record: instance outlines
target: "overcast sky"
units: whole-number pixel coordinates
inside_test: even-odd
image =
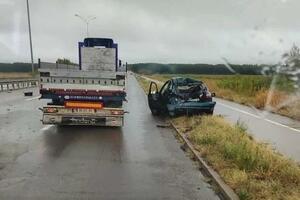
[[[54,61],[59,57],[66,57],[78,63],[77,43],[86,36],[85,24],[78,18],[74,16],[76,13],[84,17],[93,16],[98,18],[90,23],[90,37],[111,37],[119,44],[121,58],[131,63],[142,62],[185,63],[223,63],[222,58],[226,58],[230,63],[276,63],[280,61],[281,55],[291,47],[293,43],[300,45],[300,0],[294,0],[169,0],[30,0],[34,57],[36,61],[38,57],[45,61]],[[0,62],[30,61],[30,57],[26,8],[26,0],[0,0]]]

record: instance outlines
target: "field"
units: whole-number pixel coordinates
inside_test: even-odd
[[[32,78],[32,77],[31,73],[15,72],[0,72],[0,79],[17,79],[28,78]]]
[[[256,75],[175,75],[166,74],[162,75],[148,75],[148,77],[162,81],[166,81],[172,77],[177,76],[190,77],[195,79],[202,80],[207,85],[211,92],[215,92],[217,97],[232,101],[260,109],[265,109],[270,111],[276,113],[295,119],[300,120],[300,100],[296,93],[295,89],[292,81],[285,77],[278,77],[273,85],[275,89],[271,90],[270,87],[271,87],[273,78],[264,76]]]
[[[273,151],[270,147],[265,144],[260,143],[256,141],[247,133],[247,129],[243,124],[238,122],[234,127],[219,116],[194,116],[192,117],[180,117],[171,119],[175,125],[190,141],[201,156],[205,159],[207,163],[215,169],[226,183],[234,190],[241,200],[248,199],[286,199],[288,200],[299,199],[300,193],[300,168],[298,164]],[[149,81],[141,77],[137,76],[137,80],[147,94],[149,85]],[[154,76],[162,81],[169,77],[158,76]]]

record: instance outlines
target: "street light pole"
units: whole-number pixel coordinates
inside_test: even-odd
[[[89,22],[86,23],[87,29],[87,37],[89,37]]]
[[[86,23],[86,25],[87,37],[89,37],[89,25],[90,21],[94,20],[97,18],[95,17],[91,17],[85,18],[77,14],[74,15],[79,18],[85,23]]]
[[[34,74],[34,66],[33,51],[32,42],[31,29],[30,16],[29,1],[30,0],[26,0],[27,4],[27,10],[28,22],[29,34],[30,48],[31,56],[31,60],[32,74]]]

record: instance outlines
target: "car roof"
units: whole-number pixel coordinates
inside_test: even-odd
[[[196,84],[194,85],[203,84],[203,82],[202,81],[189,78],[181,77],[174,77],[170,80],[174,83],[173,84],[180,86],[187,85],[191,85]]]

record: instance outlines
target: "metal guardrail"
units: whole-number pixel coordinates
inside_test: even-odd
[[[15,90],[20,89],[29,88],[38,86],[38,80],[36,79],[22,79],[20,80],[8,80],[0,81],[0,92],[7,91]]]

